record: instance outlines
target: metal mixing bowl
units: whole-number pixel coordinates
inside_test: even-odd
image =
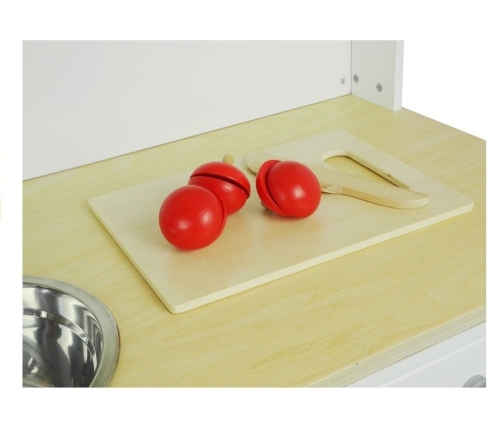
[[[100,387],[107,386],[117,366],[120,346],[119,333],[114,317],[101,301],[82,289],[56,280],[24,276],[23,281],[23,387]]]

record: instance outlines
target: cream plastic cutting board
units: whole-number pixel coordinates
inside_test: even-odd
[[[330,157],[342,155],[347,156],[409,188],[430,195],[429,205],[415,209],[398,209],[382,206],[344,195],[323,194],[319,208],[312,216],[304,219],[293,219],[274,216],[262,207],[256,192],[254,174],[246,168],[245,157],[236,158],[234,163],[247,174],[252,185],[252,194],[243,209],[229,217],[222,235],[211,246],[195,251],[180,251],[171,246],[161,235],[158,225],[158,211],[165,197],[175,189],[187,183],[192,170],[162,179],[142,184],[89,199],[91,209],[166,306],[173,313],[184,312],[361,249],[470,211],[474,205],[471,200],[341,129],[267,149],[266,153],[308,163],[329,166],[323,161]]]

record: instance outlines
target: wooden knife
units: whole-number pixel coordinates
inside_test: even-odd
[[[404,209],[413,209],[425,206],[429,203],[429,195],[389,184],[383,184],[367,179],[352,175],[329,168],[305,163],[301,162],[306,166],[312,170],[319,180],[321,187],[321,191],[325,193],[346,195],[360,199],[369,202],[393,208]],[[248,167],[252,172],[257,173],[261,165],[268,160],[275,160],[286,161],[286,158],[277,156],[263,152],[250,152],[246,158],[246,163]]]

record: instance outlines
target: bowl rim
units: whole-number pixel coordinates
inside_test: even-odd
[[[115,318],[109,309],[105,306],[103,302],[89,292],[81,288],[59,280],[47,278],[31,276],[23,276],[23,289],[26,284],[47,288],[69,295],[80,301],[92,311],[98,321],[103,333],[103,350],[102,359],[98,366],[96,373],[89,387],[103,387],[107,386],[112,378],[117,366],[120,352],[120,336],[118,327]]]

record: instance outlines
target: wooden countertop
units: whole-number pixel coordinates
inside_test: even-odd
[[[351,96],[345,96],[97,163],[24,182],[24,274],[58,279],[82,287],[97,296],[114,314],[120,330],[121,344],[119,364],[110,385],[115,387],[196,386],[265,386],[346,385],[431,345],[485,321],[486,281],[486,145],[482,140],[405,109],[393,112]],[[252,150],[262,149],[338,128],[345,130],[472,199],[475,208],[470,212],[190,311],[175,315],[170,313],[90,210],[88,200],[92,197],[194,168],[201,163],[221,158],[223,154],[243,155]]]

